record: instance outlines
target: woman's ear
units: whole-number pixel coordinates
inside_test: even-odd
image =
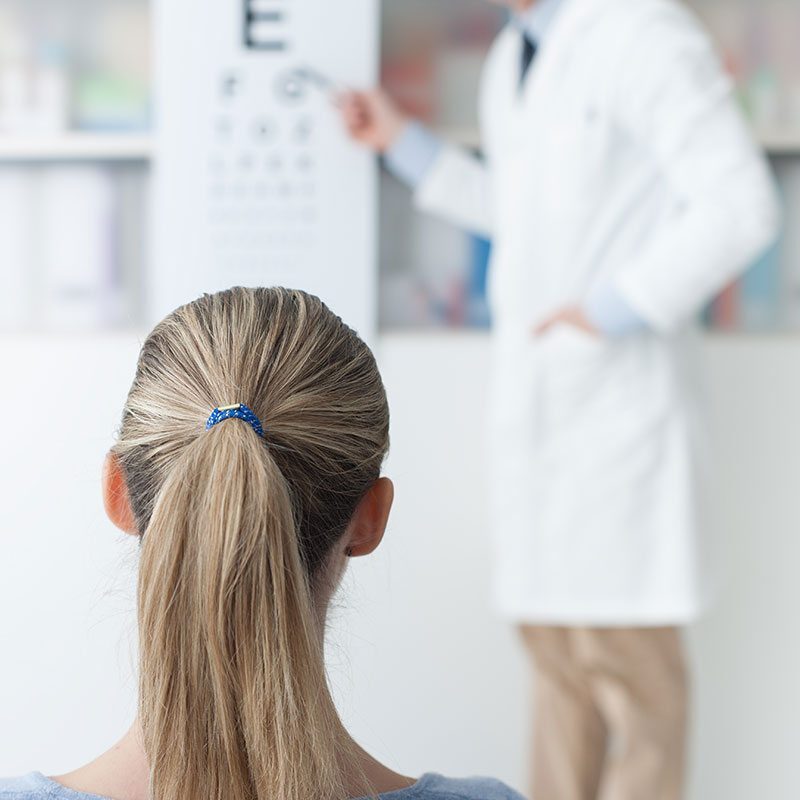
[[[102,486],[104,506],[108,517],[115,526],[124,532],[131,535],[139,535],[132,509],[121,463],[115,453],[109,452],[104,460],[102,479]]]
[[[379,478],[366,493],[355,510],[344,537],[345,551],[348,556],[357,557],[371,554],[381,543],[387,524],[394,497],[394,487],[392,481],[387,478]]]

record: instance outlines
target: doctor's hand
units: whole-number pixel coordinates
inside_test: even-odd
[[[379,153],[383,153],[390,149],[405,127],[409,120],[397,107],[384,91],[378,89],[365,92],[350,91],[339,95],[337,104],[340,109],[342,118],[350,136],[356,141]]]
[[[590,335],[598,337],[602,336],[602,332],[589,320],[584,310],[581,306],[569,306],[561,309],[546,318],[533,329],[536,336],[541,336],[547,333],[557,326],[562,325],[567,325],[578,329]]]

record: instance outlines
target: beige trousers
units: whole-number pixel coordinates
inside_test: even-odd
[[[680,631],[675,628],[575,628],[522,626],[521,634],[535,666],[535,718],[532,760],[532,800],[680,800],[683,791],[688,700],[687,676]]]

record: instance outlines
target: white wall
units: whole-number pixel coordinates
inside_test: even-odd
[[[116,532],[103,516],[100,491],[100,467],[120,418],[123,403],[134,374],[138,345],[135,340],[109,337],[101,339],[69,337],[0,338],[0,369],[3,411],[0,462],[0,775],[10,775],[35,769],[60,772],[103,750],[124,731],[134,710],[134,684],[130,643],[134,640],[132,583],[135,573],[135,541]]]
[[[397,484],[397,509],[380,564],[363,564],[356,572],[359,594],[349,596],[356,610],[348,619],[356,678],[347,707],[355,729],[399,767],[412,774],[431,768],[457,774],[495,774],[524,789],[526,741],[528,714],[526,665],[512,633],[487,610],[486,509],[482,487],[483,423],[488,346],[484,336],[446,335],[384,337],[379,351],[393,414],[393,447],[387,470]],[[800,579],[800,338],[709,338],[704,353],[711,426],[717,461],[714,489],[718,497],[718,536],[726,576],[715,611],[690,634],[695,670],[695,709],[691,796],[696,800],[796,799],[797,724],[800,717]]]
[[[798,798],[797,756],[800,691],[800,477],[800,339],[788,336],[762,339],[717,337],[708,343],[706,358],[710,395],[711,427],[716,448],[718,531],[721,558],[725,557],[728,578],[715,611],[693,633],[697,701],[695,761],[695,798],[725,798],[732,800],[759,797],[786,800]]]
[[[393,448],[387,470],[397,484],[397,509],[381,555],[356,564],[332,617],[331,671],[344,715],[359,738],[397,769],[413,774],[430,769],[453,774],[494,773],[523,789],[527,723],[526,666],[511,631],[488,608],[486,517],[483,489],[484,416],[487,343],[482,335],[384,336],[378,349],[393,411]],[[111,743],[132,716],[134,687],[130,656],[135,548],[103,521],[98,486],[100,460],[111,440],[134,367],[137,342],[110,339],[0,341],[5,413],[0,483],[0,775],[36,768],[52,773],[74,766]],[[800,401],[800,339],[711,339],[706,347],[713,430],[719,457],[717,489],[722,499],[721,529],[729,558],[729,579],[717,610],[692,635],[697,687],[692,798],[795,800],[796,721],[800,716],[800,637],[795,613],[800,606],[800,536],[800,425],[793,424]]]

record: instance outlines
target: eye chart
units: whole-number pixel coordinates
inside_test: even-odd
[[[378,13],[376,0],[215,0],[207,4],[178,0],[158,0],[155,5],[156,43],[156,150],[154,163],[150,315],[154,320],[197,295],[237,285],[256,286],[283,285],[315,292],[366,337],[374,327],[376,267],[376,180],[374,160],[348,140],[332,101],[339,88],[372,86],[377,80],[378,44]]]

